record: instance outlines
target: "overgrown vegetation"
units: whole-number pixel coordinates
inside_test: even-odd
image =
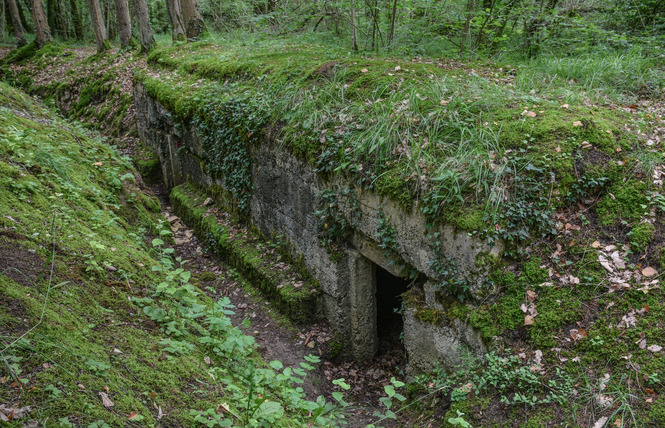
[[[12,427],[30,420],[50,420],[62,426],[142,426],[159,424],[221,426],[291,426],[313,421],[323,426],[343,417],[337,406],[320,397],[316,402],[307,401],[299,384],[319,358],[312,357],[298,367],[284,367],[279,361],[265,362],[256,353],[253,338],[242,333],[229,319],[232,308],[227,298],[212,298],[195,286],[183,260],[173,258],[167,244],[172,233],[157,214],[160,205],[135,183],[135,173],[129,162],[95,135],[62,120],[18,91],[0,83],[0,199],[3,205],[0,226],[0,258],[3,268],[0,274],[0,309],[3,374],[0,401],[6,404],[1,413]]]

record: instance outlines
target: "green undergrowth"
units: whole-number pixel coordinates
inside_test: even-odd
[[[634,134],[623,129],[629,114],[602,105],[602,86],[597,99],[590,91],[580,98],[564,81],[528,89],[522,77],[533,71],[484,62],[361,57],[312,45],[275,41],[254,46],[250,52],[240,44],[213,45],[203,42],[154,50],[147,59],[152,69],[139,72],[135,78],[183,124],[195,119],[203,136],[216,136],[214,141],[239,141],[245,145],[275,143],[312,164],[324,179],[338,175],[395,200],[409,210],[415,204],[430,221],[453,224],[457,229],[508,242],[508,253],[516,253],[523,244],[555,233],[551,219],[554,211],[589,195],[601,195],[613,186],[623,186],[623,179],[648,168],[648,153]],[[245,176],[232,177],[220,170],[228,188],[246,196]],[[599,204],[604,224],[620,221],[624,210]],[[206,120],[215,109],[228,112],[223,120]],[[202,161],[212,169],[215,159],[211,152]],[[624,205],[633,204],[628,199],[617,202]],[[233,159],[244,157],[236,150]]]
[[[136,67],[141,57],[131,52],[109,51],[82,59],[79,53],[66,44],[52,43],[39,50],[32,44],[10,52],[0,66],[0,75],[8,82],[38,96],[48,104],[55,105],[68,116],[86,122],[93,122],[96,126],[107,134],[124,135],[132,131],[128,115],[133,99],[131,92],[127,92],[127,80],[131,79],[131,70]],[[50,70],[58,75],[58,79],[36,79],[44,69]]]
[[[232,325],[229,317],[233,308],[227,298],[213,299],[189,282],[191,275],[184,260],[175,259],[167,246],[171,233],[159,215],[159,203],[136,184],[136,172],[129,161],[96,135],[63,120],[34,102],[29,96],[0,83],[0,313],[0,402],[16,411],[3,410],[3,416],[14,417],[9,426],[32,424],[52,426],[271,426],[332,425],[341,416],[338,407],[321,398],[314,402],[307,401],[299,384],[318,359],[311,356],[297,368],[284,367],[279,361],[264,362],[255,351],[254,339]]]
[[[279,244],[263,240],[252,231],[232,219],[215,204],[203,205],[208,196],[189,185],[181,185],[172,190],[171,199],[175,212],[196,230],[210,250],[218,255],[226,262],[237,269],[255,287],[266,297],[271,300],[280,311],[296,322],[310,322],[316,318],[316,305],[318,294],[318,284],[307,275],[303,277],[289,262],[281,252],[277,251]]]

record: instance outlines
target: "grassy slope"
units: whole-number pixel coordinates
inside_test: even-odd
[[[177,268],[159,242],[149,245],[148,235],[160,236],[159,202],[143,193],[134,181],[136,173],[128,161],[95,135],[62,120],[20,92],[0,82],[0,330],[3,372],[0,378],[0,403],[17,410],[30,405],[30,412],[14,422],[15,427],[28,420],[85,426],[101,421],[113,426],[191,425],[197,416],[203,421],[228,418],[235,424],[246,425],[259,422],[289,426],[302,424],[308,412],[322,413],[324,404],[306,404],[301,393],[291,386],[298,375],[273,371],[253,352],[253,340],[232,327],[223,312],[230,309],[223,300],[216,304],[189,282],[189,274]],[[105,408],[100,393],[107,393],[114,406]],[[210,410],[208,417],[190,410]],[[217,408],[223,402],[230,413]],[[290,417],[281,416],[285,407]],[[254,395],[247,389],[253,383]]]

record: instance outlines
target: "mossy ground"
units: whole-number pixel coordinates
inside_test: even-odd
[[[158,220],[151,205],[159,203],[153,198],[146,198],[134,183],[135,174],[128,162],[99,139],[80,128],[66,123],[22,93],[0,83],[0,181],[0,212],[0,258],[2,262],[0,320],[5,367],[0,390],[0,401],[19,407],[31,406],[30,419],[55,422],[63,418],[76,425],[87,425],[98,420],[117,426],[157,424],[158,406],[172,423],[182,424],[189,419],[188,409],[212,406],[216,387],[207,380],[199,358],[193,355],[179,355],[162,358],[161,336],[152,321],[144,319],[137,307],[131,303],[132,296],[150,287],[160,277],[146,268],[156,263],[144,239],[151,233],[155,233]],[[115,405],[109,408],[103,406],[99,392],[107,393]],[[127,420],[132,411],[141,416],[135,421]]]
[[[31,410],[7,424],[13,427],[29,421],[70,426],[188,426],[217,419],[222,423],[233,423],[217,410],[222,396],[230,418],[238,418],[238,424],[285,426],[302,425],[318,404],[304,401],[302,389],[296,390],[294,376],[304,376],[301,368],[281,370],[283,364],[273,361],[269,367],[254,350],[252,337],[242,335],[223,314],[230,314],[229,302],[214,301],[188,283],[189,272],[169,267],[172,262],[162,244],[151,236],[164,236],[158,201],[141,190],[129,159],[120,155],[96,134],[64,121],[23,93],[0,82],[0,258],[0,334],[2,369],[0,380],[0,401],[11,408]],[[160,290],[171,295],[160,301]]]

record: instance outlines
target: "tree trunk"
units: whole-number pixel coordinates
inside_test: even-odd
[[[111,48],[108,39],[106,29],[104,23],[102,12],[99,0],[88,0],[88,4],[90,12],[91,22],[95,36],[97,48],[97,52],[100,53]]]
[[[6,27],[6,15],[7,17],[6,10],[5,2],[4,0],[0,0],[0,40],[4,41],[5,39]]]
[[[154,41],[152,29],[150,24],[148,10],[146,0],[133,0],[140,34],[141,53],[146,53],[150,51],[154,45]]]
[[[473,14],[475,7],[474,0],[468,0],[467,9],[467,14],[465,22],[461,41],[460,46],[460,52],[461,56],[464,53],[467,41],[470,40],[471,22],[473,18]]]
[[[57,32],[60,37],[64,40],[68,40],[69,37],[68,33],[68,29],[65,10],[63,0],[55,0],[56,10],[56,20]]]
[[[118,30],[121,46],[123,48],[127,49],[130,45],[132,35],[131,32],[131,24],[130,17],[129,8],[127,0],[115,0],[115,4],[117,20],[118,24]]]
[[[16,0],[7,0],[10,18],[11,18],[13,29],[14,34],[17,40],[17,46],[19,47],[26,46],[27,42],[25,35],[24,28],[21,22],[19,11]]]
[[[29,3],[30,0],[26,0],[27,5],[22,5],[20,1],[21,0],[16,0],[16,3],[19,13],[20,20],[23,28],[26,33],[30,33],[33,32],[32,27],[26,18],[24,11],[24,6],[27,6],[30,11],[31,7]]]
[[[46,0],[46,10],[48,26],[52,31],[54,35],[57,35],[56,20],[56,13],[55,0]]]
[[[352,50],[357,52],[358,50],[357,37],[357,32],[355,14],[355,4],[354,0],[351,0],[350,5],[350,15],[352,30],[351,36],[352,46]]]
[[[391,20],[391,24],[390,31],[388,37],[388,44],[392,43],[395,33],[396,17],[398,0],[394,0],[393,3]]]
[[[74,34],[76,39],[80,41],[84,40],[83,26],[80,14],[78,9],[77,0],[70,0],[70,7],[72,19],[72,23],[74,28]]]
[[[32,14],[33,22],[35,27],[36,41],[38,48],[44,47],[47,43],[51,43],[53,41],[51,32],[48,23],[46,15],[43,7],[42,0],[33,0]]]
[[[181,9],[180,2],[179,0],[166,0],[167,9],[172,28],[172,38],[174,42],[182,42],[186,40]]]
[[[204,24],[200,12],[198,0],[182,0],[181,4],[181,8],[185,29],[187,40],[196,40],[204,32]]]

